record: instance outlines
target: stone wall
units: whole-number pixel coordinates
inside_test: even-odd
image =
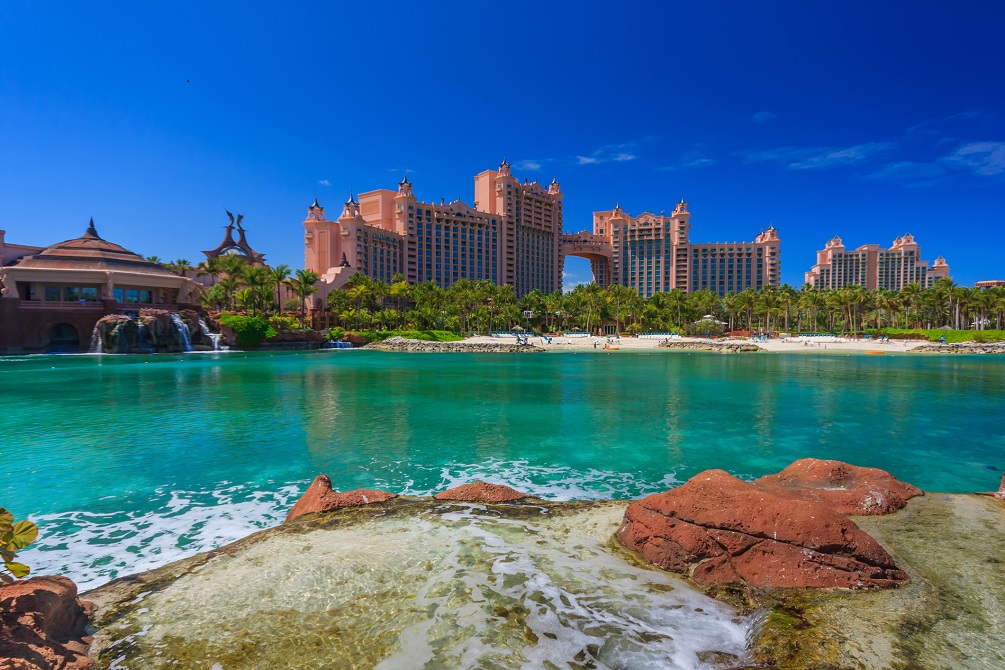
[[[437,352],[474,353],[533,353],[546,351],[542,348],[534,345],[522,345],[506,343],[471,343],[462,341],[454,342],[438,342],[415,340],[396,336],[386,340],[368,345],[364,348],[382,351],[417,352],[431,353]]]
[[[671,340],[658,344],[659,348],[690,350],[709,351],[724,353],[734,353],[764,351],[761,347],[751,343],[729,342],[695,341]]]

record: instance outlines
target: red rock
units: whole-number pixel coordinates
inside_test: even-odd
[[[490,503],[516,501],[529,496],[508,486],[477,481],[452,488],[437,494],[433,498],[440,500],[448,500]]]
[[[902,509],[910,498],[923,495],[920,489],[898,480],[888,473],[879,469],[854,466],[838,461],[807,458],[796,461],[777,474],[764,476],[753,482],[754,486],[777,495],[821,503],[842,514],[873,515],[887,514]]]
[[[660,567],[687,574],[701,584],[745,584],[752,587],[831,587],[860,588],[893,586],[907,581],[907,575],[897,567],[887,552],[848,518],[822,504],[776,495],[733,477],[721,470],[709,470],[695,476],[681,487],[641,499],[628,506],[618,536],[629,547]]]
[[[0,670],[86,670],[93,667],[93,661],[86,655],[91,639],[84,631],[90,615],[90,603],[78,601],[76,584],[64,577],[36,577],[0,587]]]
[[[396,494],[378,490],[358,489],[341,493],[333,491],[330,478],[323,474],[316,478],[301,497],[295,504],[287,516],[285,523],[305,514],[329,511],[347,507],[352,507],[381,502],[397,497]]]
[[[352,332],[346,332],[342,337],[342,341],[351,343],[354,346],[362,346],[368,343],[364,338],[357,334]]]

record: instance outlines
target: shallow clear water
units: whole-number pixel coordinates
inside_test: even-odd
[[[622,506],[607,506],[571,513],[536,506],[414,505],[353,525],[337,524],[305,534],[281,533],[245,544],[239,552],[217,555],[171,581],[119,594],[118,616],[100,628],[98,668],[143,669],[204,667],[233,670],[322,668],[478,670],[488,668],[594,668],[598,670],[643,670],[735,667],[747,660],[746,640],[754,623],[669,575],[630,565],[603,545],[622,521]]]
[[[678,352],[569,353],[532,355],[398,354],[358,350],[299,353],[0,358],[0,504],[41,524],[43,538],[23,556],[39,573],[64,572],[86,587],[228,542],[278,521],[316,473],[329,473],[337,489],[382,488],[401,493],[426,494],[475,478],[505,483],[549,499],[636,497],[673,486],[705,468],[719,467],[744,478],[774,472],[800,457],[834,458],[884,469],[927,490],[958,491],[987,490],[997,486],[1005,460],[1005,429],[1000,414],[1005,392],[1005,360],[993,356],[730,355]]]

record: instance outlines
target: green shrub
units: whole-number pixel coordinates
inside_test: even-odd
[[[293,316],[276,314],[268,317],[268,322],[271,327],[278,331],[288,331],[300,329],[300,323],[299,319]]]
[[[35,541],[39,532],[36,525],[26,520],[15,522],[13,515],[4,508],[0,507],[0,557],[4,565],[0,569],[0,583],[5,584],[11,583],[15,580],[28,576],[30,568],[23,564],[15,561],[16,552],[25,548]]]
[[[266,339],[276,336],[277,332],[266,319],[256,317],[226,313],[220,316],[220,323],[234,331],[237,336],[237,344],[241,346],[256,346]]]
[[[347,331],[341,328],[330,328],[325,334],[326,338],[330,341],[340,341],[344,335]]]
[[[953,330],[931,329],[903,329],[885,328],[880,330],[872,329],[865,331],[874,336],[886,336],[892,339],[925,340],[933,342],[937,342],[944,336],[947,343],[978,342],[990,342],[1005,341],[1005,330]]]

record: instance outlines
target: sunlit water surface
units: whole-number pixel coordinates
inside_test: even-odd
[[[303,353],[135,356],[47,356],[0,359],[0,504],[40,524],[42,538],[22,556],[39,574],[64,573],[84,588],[218,546],[278,522],[315,474],[328,472],[338,490],[366,487],[422,496],[474,478],[504,483],[547,499],[631,498],[666,489],[707,468],[722,468],[740,477],[757,477],[803,457],[833,458],[884,469],[927,490],[963,492],[997,487],[1005,453],[1001,400],[1005,395],[1005,360],[993,356],[730,355],[678,352],[569,353],[532,355],[399,354],[361,351]]]

